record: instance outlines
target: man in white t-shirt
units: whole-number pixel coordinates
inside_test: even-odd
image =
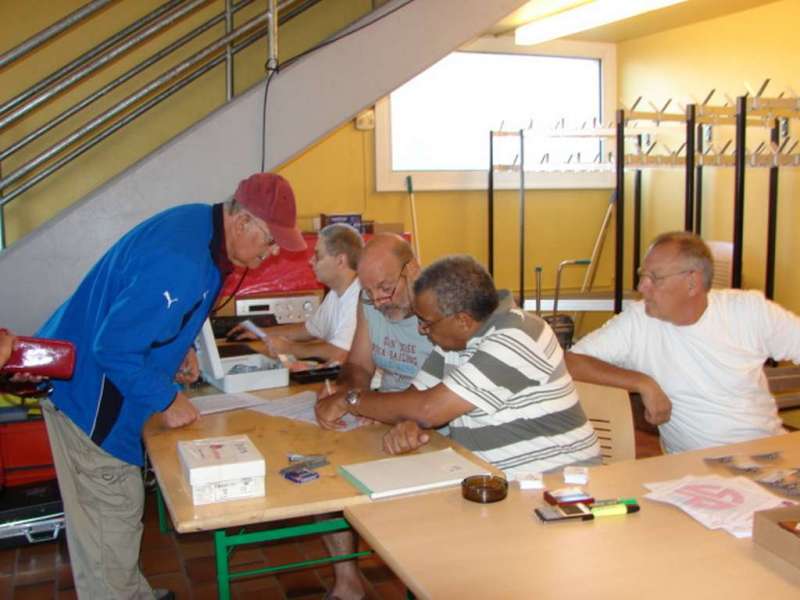
[[[663,448],[669,453],[739,442],[783,433],[774,398],[770,394],[762,367],[767,358],[800,362],[800,317],[765,299],[759,291],[709,290],[713,274],[713,260],[709,249],[697,235],[672,231],[656,238],[649,249],[639,273],[639,289],[642,299],[578,342],[567,355],[567,367],[575,380],[621,387],[641,394],[647,420],[659,426]]]
[[[330,291],[314,314],[304,323],[287,324],[262,329],[267,335],[266,350],[268,355],[289,354],[299,358],[317,357],[329,361],[345,362],[349,352],[355,331],[358,302],[361,288],[356,271],[359,259],[364,243],[358,232],[347,224],[331,224],[320,230],[314,253],[309,262],[318,281],[328,287]],[[230,335],[238,339],[256,339],[256,335],[239,325],[230,331]]]

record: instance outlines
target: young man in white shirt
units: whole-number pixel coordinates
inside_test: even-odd
[[[344,362],[350,349],[356,326],[356,314],[361,287],[356,272],[358,262],[364,243],[358,232],[347,224],[331,224],[320,231],[314,254],[309,261],[317,280],[331,289],[316,312],[304,323],[287,324],[262,329],[268,336],[266,343],[266,353],[274,357],[280,354],[291,354],[300,359],[312,357],[322,358],[327,362]],[[239,325],[229,333],[238,339],[256,339],[256,335]]]
[[[713,261],[709,249],[699,237],[686,232],[670,232],[655,238],[641,267],[638,288],[644,298],[577,343],[567,354],[567,367],[575,380],[621,387],[641,394],[647,420],[659,426],[662,446],[668,452],[677,452],[738,442],[783,433],[775,402],[769,391],[762,366],[767,358],[800,362],[800,317],[765,299],[759,291],[709,290],[713,274]]]

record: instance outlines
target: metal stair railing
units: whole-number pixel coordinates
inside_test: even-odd
[[[233,99],[233,59],[238,52],[267,35],[269,40],[266,69],[277,69],[277,27],[321,0],[267,0],[267,8],[238,27],[233,27],[234,14],[256,0],[225,0],[225,9],[147,58],[0,151],[0,164],[60,124],[84,110],[96,101],[156,63],[169,56],[219,23],[225,22],[225,34],[162,73],[95,117],[88,120],[64,137],[4,176],[0,169],[0,252],[6,247],[4,209],[7,204],[146,112],[222,63],[226,63],[225,79],[226,101]],[[0,104],[0,131],[22,119],[30,112],[68,91],[89,75],[101,69],[189,15],[209,4],[212,0],[170,0],[106,39],[13,98]],[[0,68],[19,60],[36,48],[73,27],[112,1],[94,0],[0,56]]]

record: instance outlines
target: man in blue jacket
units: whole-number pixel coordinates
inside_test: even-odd
[[[152,590],[138,568],[144,494],[141,472],[143,457],[141,435],[145,421],[158,412],[165,427],[176,428],[192,423],[199,415],[190,401],[174,384],[194,381],[199,374],[192,344],[217,297],[224,279],[236,267],[255,268],[281,248],[293,251],[305,249],[305,243],[297,227],[294,195],[287,181],[276,174],[258,172],[240,183],[232,200],[216,205],[190,204],[168,209],[136,226],[111,247],[86,276],[72,296],[45,323],[37,335],[73,341],[78,352],[73,379],[55,382],[51,398],[43,407],[66,515],[68,544],[75,587],[80,598],[171,598],[170,592]]]

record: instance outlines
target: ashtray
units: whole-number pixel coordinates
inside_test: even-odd
[[[462,482],[462,496],[466,499],[474,502],[483,503],[490,503],[502,500],[506,497],[508,488],[508,483],[506,479],[497,476],[487,475],[476,475],[465,478]]]

